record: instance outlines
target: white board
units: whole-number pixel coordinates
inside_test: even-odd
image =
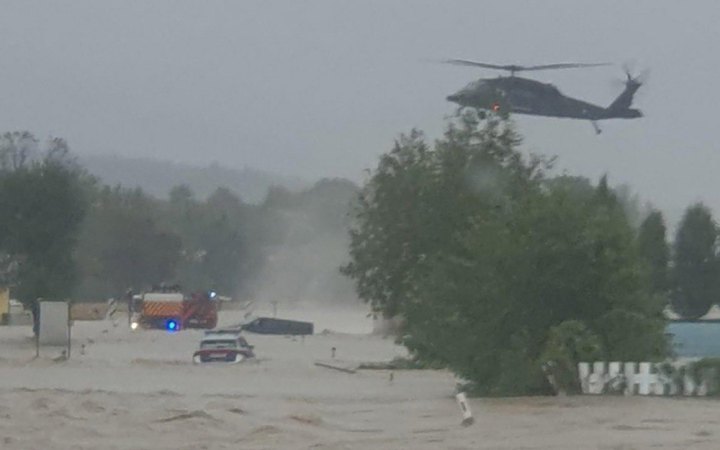
[[[52,345],[63,346],[67,344],[68,336],[68,312],[69,310],[67,302],[60,302],[42,301],[40,305],[39,341],[41,345]]]

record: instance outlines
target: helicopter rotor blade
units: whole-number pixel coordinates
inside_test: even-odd
[[[527,66],[511,65],[498,65],[472,61],[459,59],[444,60],[444,62],[449,64],[465,66],[478,67],[516,72],[523,71],[548,70],[555,69],[578,68],[603,66],[611,65],[607,63],[562,63],[542,65]]]
[[[458,59],[451,59],[443,61],[444,63],[463,66],[479,67],[502,70],[511,70],[512,66],[504,65],[499,65],[484,63]]]
[[[592,67],[607,66],[612,65],[609,63],[560,63],[556,64],[540,65],[524,67],[521,70],[529,71],[534,70],[565,69],[568,68],[581,68]]]

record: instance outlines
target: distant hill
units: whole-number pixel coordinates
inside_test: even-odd
[[[263,200],[270,185],[283,186],[291,190],[297,190],[309,187],[310,184],[298,178],[286,177],[258,170],[247,168],[241,170],[222,167],[216,163],[203,167],[147,158],[136,158],[102,155],[86,155],[78,157],[79,163],[104,183],[110,185],[120,184],[126,187],[140,187],[148,193],[160,198],[166,198],[172,187],[181,184],[188,184],[198,198],[204,198],[221,186],[232,190],[245,201],[251,203],[258,203]]]

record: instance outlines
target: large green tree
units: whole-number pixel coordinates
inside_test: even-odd
[[[238,293],[239,283],[242,277],[241,268],[247,257],[245,236],[243,234],[245,226],[245,206],[238,197],[227,189],[218,189],[204,202],[195,200],[190,190],[181,186],[172,190],[169,214],[171,221],[166,221],[166,225],[177,232],[183,242],[183,257],[178,269],[178,277],[181,283],[189,289],[215,289],[224,294],[233,296]]]
[[[369,184],[365,186],[359,198],[356,219],[359,225],[351,231],[350,263],[342,269],[345,273],[355,279],[359,296],[370,303],[375,310],[383,312],[387,316],[394,316],[403,312],[405,304],[411,301],[414,290],[426,250],[433,244],[433,238],[425,235],[429,225],[437,223],[427,213],[430,206],[427,201],[432,193],[429,188],[436,175],[433,171],[434,155],[425,143],[421,133],[414,131],[409,135],[400,137],[391,151],[383,156]],[[446,234],[439,234],[434,238],[441,240],[446,238]]]
[[[37,142],[29,132],[5,134],[0,142],[0,249],[16,263],[13,295],[27,305],[40,297],[52,300],[68,298],[73,292],[78,280],[75,253],[80,226],[86,211],[87,204],[82,182],[84,175],[69,156],[67,144],[61,139],[52,139],[43,151],[38,150]]]
[[[161,202],[151,198],[138,189],[95,187],[91,210],[84,223],[78,252],[83,275],[83,282],[80,294],[83,299],[88,299],[118,296],[128,289],[142,290],[159,283],[175,281],[176,269],[181,257],[181,242],[179,236],[159,224]]]
[[[668,274],[669,268],[670,251],[666,236],[666,229],[663,217],[661,211],[653,210],[642,222],[638,234],[638,246],[640,254],[647,264],[653,291],[657,294],[665,296],[669,287]]]
[[[662,305],[650,295],[644,266],[638,253],[634,232],[621,205],[604,178],[595,186],[583,179],[564,177],[549,180],[543,173],[547,163],[539,158],[525,159],[517,149],[519,139],[508,122],[492,117],[483,123],[473,114],[464,114],[431,149],[417,132],[400,139],[390,153],[385,154],[362,193],[351,238],[351,261],[342,270],[355,280],[360,296],[383,314],[404,316],[403,342],[418,359],[445,364],[463,377],[475,382],[479,391],[494,394],[541,392],[548,389],[541,370],[541,355],[546,354],[551,329],[569,321],[582,324],[561,329],[579,329],[596,337],[604,357],[621,359],[656,358],[664,355]]]
[[[717,249],[718,239],[718,230],[710,211],[705,205],[699,203],[689,207],[685,212],[677,231],[673,249],[673,282],[672,303],[673,309],[682,317],[692,319],[698,318],[706,314],[714,302],[720,300],[720,285]]]

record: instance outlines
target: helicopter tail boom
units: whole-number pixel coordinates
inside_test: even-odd
[[[606,108],[605,112],[607,116],[606,118],[632,118],[641,117],[642,115],[641,111],[631,108],[634,95],[642,84],[642,83],[628,73],[627,74],[627,80],[625,83],[625,88],[621,94]]]

